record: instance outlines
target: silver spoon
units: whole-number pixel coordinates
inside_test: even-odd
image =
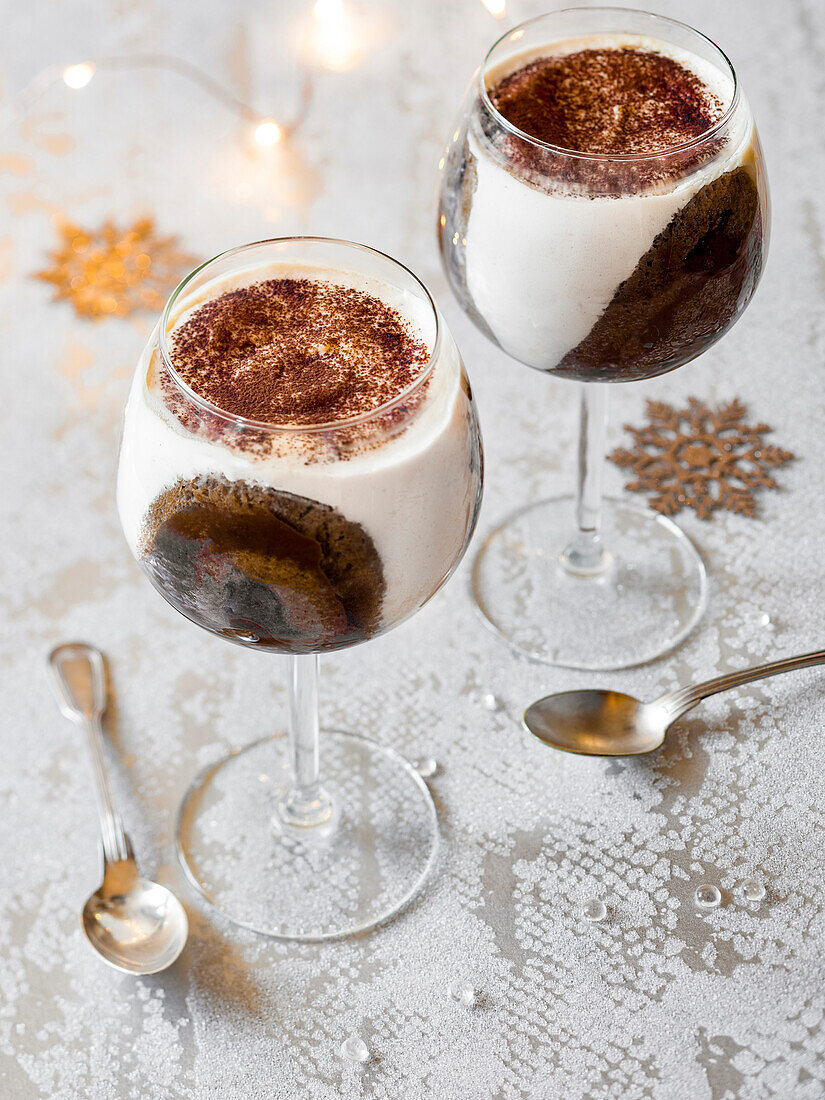
[[[182,950],[188,937],[188,918],[178,899],[165,886],[140,878],[129,839],[114,805],[105,762],[101,721],[106,705],[106,679],[102,655],[96,648],[82,643],[69,643],[55,648],[49,656],[49,669],[60,709],[64,716],[85,728],[94,766],[103,849],[103,883],[84,905],[82,923],[86,937],[107,963],[120,970],[138,974],[154,973],[171,966]]]
[[[649,703],[644,703],[629,695],[609,690],[579,690],[549,695],[532,704],[524,713],[523,722],[527,730],[544,743],[567,752],[597,756],[623,756],[649,753],[661,746],[670,725],[706,697],[758,680],[781,673],[825,663],[825,649],[728,674],[694,686],[680,688]]]

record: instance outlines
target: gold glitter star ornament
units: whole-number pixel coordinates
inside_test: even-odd
[[[157,312],[163,308],[168,294],[184,272],[193,266],[194,258],[179,249],[175,236],[158,236],[152,218],[143,217],[126,227],[119,227],[109,218],[97,229],[87,230],[67,220],[59,224],[60,240],[58,247],[49,254],[49,266],[34,274],[37,279],[50,283],[55,289],[54,299],[69,301],[79,316],[94,320],[110,317],[123,317],[140,310]]]
[[[637,476],[625,486],[628,490],[651,493],[650,507],[665,515],[672,515],[687,507],[693,508],[700,519],[708,519],[713,511],[722,509],[754,518],[756,514],[756,490],[778,488],[769,472],[794,458],[793,453],[764,442],[763,436],[772,429],[762,422],[751,427],[745,424],[746,408],[739,400],[713,408],[692,397],[685,409],[677,409],[663,402],[647,401],[648,424],[639,428],[624,426],[634,439],[633,449],[619,448],[607,457],[617,465],[631,470]]]

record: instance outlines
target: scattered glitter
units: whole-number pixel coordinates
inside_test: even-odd
[[[763,883],[756,879],[752,878],[747,878],[741,884],[741,892],[745,899],[750,902],[759,902],[763,900],[766,894],[766,889]]]
[[[594,923],[603,921],[607,915],[607,905],[600,899],[593,898],[588,900],[583,904],[581,912],[584,919]]]
[[[450,997],[455,1001],[466,1006],[471,1006],[475,1003],[476,997],[476,993],[473,987],[466,981],[457,980],[451,983],[448,990]]]
[[[721,905],[722,897],[720,890],[715,885],[705,884],[701,884],[695,891],[694,898],[696,906],[703,909],[713,909],[717,908]]]
[[[69,300],[78,316],[96,320],[110,316],[123,317],[140,310],[158,313],[163,307],[169,292],[186,268],[192,266],[193,258],[180,250],[175,237],[158,235],[152,218],[144,217],[121,227],[109,219],[99,227],[86,229],[70,222],[59,224],[59,245],[49,254],[49,266],[35,274],[35,278],[50,283],[55,289],[55,300]]]
[[[369,1057],[369,1051],[367,1045],[359,1036],[351,1035],[342,1044],[340,1048],[340,1056],[346,1061],[353,1064],[362,1065],[368,1061]]]
[[[431,778],[437,773],[439,766],[435,758],[431,757],[425,757],[416,761],[414,766],[419,775],[423,778]]]

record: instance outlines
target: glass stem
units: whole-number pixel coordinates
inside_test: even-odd
[[[329,823],[333,817],[334,803],[320,785],[318,699],[319,659],[316,655],[289,655],[289,710],[290,714],[288,750],[290,769],[289,789],[277,808],[281,824],[308,830]]]
[[[603,549],[600,536],[600,523],[602,500],[602,484],[608,408],[608,385],[604,383],[582,383],[580,387],[580,433],[578,453],[578,480],[576,498],[576,519],[577,529],[561,556],[561,565],[570,573],[585,576],[594,576],[604,573],[609,563],[609,556]]]

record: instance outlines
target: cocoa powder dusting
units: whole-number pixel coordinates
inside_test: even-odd
[[[416,379],[428,359],[428,349],[399,313],[370,294],[329,282],[307,279],[279,278],[227,291],[196,309],[169,339],[172,362],[179,375],[197,394],[227,413],[271,424],[297,426],[338,421],[369,412],[392,399]]]
[[[588,49],[561,56],[540,58],[508,75],[489,91],[490,99],[500,114],[520,130],[534,138],[573,151],[607,155],[660,153],[696,138],[720,120],[724,112],[722,105],[696,75],[673,59],[657,53],[628,48]]]

